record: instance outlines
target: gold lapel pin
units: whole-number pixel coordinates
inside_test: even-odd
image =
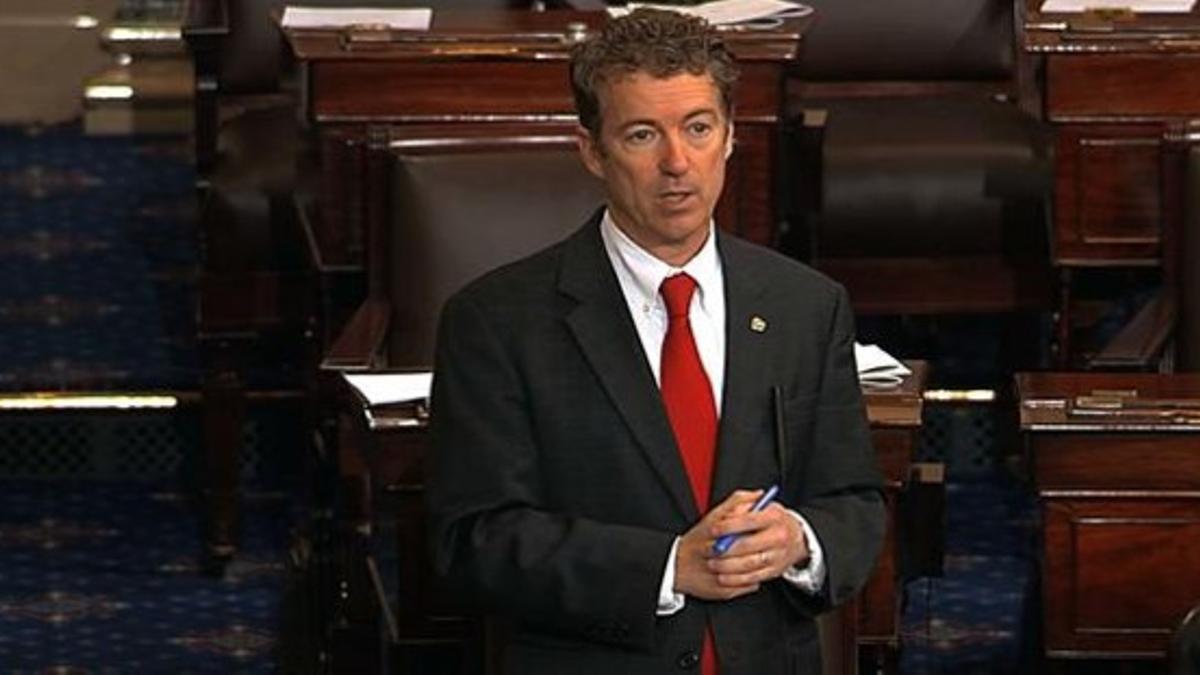
[[[765,319],[756,315],[751,317],[749,326],[751,331],[758,333],[764,333],[767,328],[767,323]]]

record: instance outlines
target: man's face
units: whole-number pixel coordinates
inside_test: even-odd
[[[608,81],[600,86],[598,93],[602,123],[598,139],[581,130],[580,149],[586,168],[606,182],[610,212],[616,225],[635,242],[668,264],[683,265],[705,244],[709,221],[723,186],[727,154],[732,142],[732,127],[723,110],[718,90],[710,75],[681,74],[661,79],[639,72]]]

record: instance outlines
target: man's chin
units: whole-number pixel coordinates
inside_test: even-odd
[[[673,209],[660,211],[660,221],[664,230],[675,234],[681,239],[685,239],[694,235],[696,231],[706,229],[712,215],[701,208],[687,208],[685,209]]]

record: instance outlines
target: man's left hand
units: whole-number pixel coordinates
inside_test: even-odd
[[[715,524],[712,533],[714,538],[725,534],[738,533],[740,537],[726,554],[708,560],[709,569],[716,574],[718,584],[725,586],[742,586],[761,583],[779,577],[789,568],[806,564],[810,554],[803,527],[795,517],[779,504],[773,502],[760,512],[738,512],[729,515]]]

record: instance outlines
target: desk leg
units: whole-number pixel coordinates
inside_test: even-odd
[[[1073,275],[1070,268],[1064,267],[1060,269],[1058,310],[1056,318],[1056,351],[1055,355],[1056,367],[1064,370],[1069,368],[1071,356],[1071,311]]]
[[[237,491],[238,457],[241,446],[245,410],[244,393],[240,380],[231,364],[232,357],[230,345],[223,343],[216,346],[213,361],[206,377],[202,393],[202,440],[205,463],[203,472],[202,503],[204,508],[206,557],[205,566],[207,572],[220,575],[236,551],[237,531]]]
[[[859,645],[859,674],[864,675],[896,675],[899,671],[900,651],[897,646],[885,644]]]

